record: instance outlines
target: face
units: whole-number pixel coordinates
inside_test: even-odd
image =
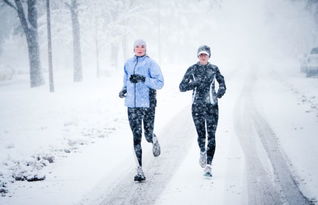
[[[208,63],[209,57],[207,54],[201,53],[203,54],[201,54],[198,56],[200,64],[202,65],[206,65]]]
[[[134,52],[136,56],[144,56],[146,51],[146,49],[144,45],[138,45],[134,48]]]

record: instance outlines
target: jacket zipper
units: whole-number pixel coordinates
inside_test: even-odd
[[[136,83],[134,83],[134,107],[136,107]],[[138,63],[138,58],[140,57],[136,56],[137,60],[135,64],[133,73],[135,76],[135,70]]]
[[[195,87],[192,94],[192,103],[194,103],[196,95],[196,89],[198,88]],[[192,74],[193,80],[194,82],[196,79],[194,75],[195,74]]]

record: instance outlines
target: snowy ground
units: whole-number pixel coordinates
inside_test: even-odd
[[[277,204],[294,204],[288,197],[290,193],[295,193],[295,201],[303,199],[296,194],[301,193],[312,203],[317,203],[318,191],[317,141],[316,136],[318,132],[318,83],[317,78],[308,79],[298,72],[281,73],[279,69],[271,71],[267,69],[257,68],[260,72],[251,72],[249,68],[233,72],[235,67],[224,70],[228,91],[220,101],[220,116],[217,134],[217,148],[213,165],[213,179],[204,178],[198,163],[198,151],[195,132],[190,113],[191,93],[179,93],[178,86],[187,66],[175,65],[162,70],[166,81],[165,87],[158,94],[158,104],[155,129],[162,146],[162,155],[158,158],[154,158],[151,153],[151,146],[143,140],[144,158],[144,169],[147,179],[145,183],[137,184],[132,181],[135,169],[131,135],[123,101],[116,96],[122,85],[121,73],[114,74],[110,77],[98,79],[92,78],[76,85],[63,79],[56,83],[56,93],[50,94],[47,87],[29,89],[27,81],[0,84],[0,154],[0,179],[7,193],[0,197],[0,204],[181,204],[194,204],[199,200],[201,204],[262,204],[271,199]],[[30,180],[45,177],[45,180],[32,182],[13,180],[12,175]],[[296,185],[286,190],[289,179],[280,176],[288,174]]]

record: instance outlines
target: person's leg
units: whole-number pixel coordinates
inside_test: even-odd
[[[137,159],[139,166],[142,166],[142,150],[141,146],[142,130],[142,119],[143,113],[141,108],[128,108],[128,116],[129,122],[133,135],[133,139],[134,149]]]
[[[147,142],[152,143],[153,141],[153,137],[155,114],[155,107],[152,107],[148,108],[144,108],[144,115],[143,122],[145,138],[146,138]]]
[[[155,109],[154,105],[153,107],[143,109],[145,110],[144,112],[145,114],[143,120],[145,137],[148,142],[153,144],[153,154],[156,158],[157,157],[160,155],[161,151],[160,145],[156,135],[155,135],[153,131],[154,131],[155,110]]]
[[[204,105],[192,105],[192,113],[193,119],[196,129],[198,135],[198,139],[197,139],[200,150],[199,164],[203,169],[206,165],[207,160],[205,147],[206,137],[205,118],[205,113],[206,113],[205,109],[206,109]]]
[[[207,129],[208,135],[207,154],[207,164],[211,165],[214,155],[216,146],[215,135],[217,127],[218,121],[218,106],[217,104],[215,105],[209,105],[209,107],[207,117]]]
[[[205,152],[206,135],[205,122],[205,108],[201,105],[192,104],[192,115],[193,119],[196,129],[198,136],[197,140],[201,152]]]

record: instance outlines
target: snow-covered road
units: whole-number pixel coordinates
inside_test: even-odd
[[[158,134],[160,141],[162,150],[162,154],[157,158],[152,157],[152,152],[144,153],[144,155],[148,155],[144,163],[144,169],[147,180],[143,183],[136,183],[132,180],[135,173],[135,169],[131,170],[118,179],[116,181],[111,189],[103,195],[103,199],[100,204],[154,204],[157,198],[159,197],[174,174],[176,170],[185,157],[193,140],[194,132],[191,119],[188,110],[191,108],[187,107],[167,122],[167,126],[160,130]]]
[[[147,178],[145,183],[135,183],[133,179],[136,165],[133,152],[131,134],[126,117],[126,110],[121,99],[117,98],[117,93],[121,86],[120,77],[116,75],[108,82],[99,81],[90,87],[81,86],[65,89],[48,98],[48,99],[59,104],[50,103],[49,111],[39,109],[36,115],[41,115],[53,111],[46,119],[30,121],[25,126],[31,125],[35,128],[25,133],[32,132],[28,137],[31,147],[18,150],[25,142],[18,141],[20,136],[16,129],[16,124],[2,124],[1,129],[3,143],[0,151],[13,159],[16,155],[11,154],[15,151],[28,154],[35,153],[49,146],[64,152],[54,151],[48,153],[55,155],[55,162],[42,169],[47,179],[37,182],[17,182],[8,184],[9,192],[6,197],[0,197],[0,204],[154,204],[158,205],[171,204],[196,204],[199,200],[201,204],[266,204],[269,200],[273,204],[314,204],[318,195],[318,184],[316,174],[318,168],[315,164],[317,154],[314,148],[317,143],[313,135],[317,132],[317,117],[314,108],[308,113],[305,100],[305,108],[297,102],[298,98],[290,87],[288,81],[297,79],[298,90],[308,86],[308,81],[297,74],[281,79],[278,75],[272,76],[271,72],[251,74],[249,69],[232,72],[228,69],[225,75],[228,91],[220,101],[220,115],[216,141],[217,147],[213,164],[213,179],[208,179],[202,176],[203,171],[198,164],[199,151],[191,115],[191,93],[180,93],[177,86],[185,70],[171,69],[165,71],[166,85],[158,94],[159,103],[157,110],[155,130],[162,146],[162,154],[157,159],[152,156],[150,145],[143,139],[144,170]],[[14,91],[7,90],[7,85],[1,88],[2,106],[7,109],[2,111],[2,115],[17,122],[27,119],[31,112],[29,104],[18,106],[20,116],[15,116],[14,103],[10,103],[10,98],[32,101],[31,96],[37,95],[44,96],[43,91],[39,89],[18,97],[13,95]],[[78,89],[79,93],[74,92],[76,99],[83,95],[90,96],[81,101],[61,103],[59,99],[70,99],[69,94]],[[313,90],[305,93],[311,104],[315,103],[318,98]],[[65,152],[60,140],[67,140],[69,153]],[[56,124],[54,133],[50,133],[52,122]],[[39,141],[41,135],[48,137],[47,141]],[[290,126],[302,127],[302,129],[290,130]],[[2,163],[7,163],[9,158],[1,157]],[[303,133],[302,138],[297,138],[299,131]],[[314,90],[318,85],[311,81]],[[64,137],[55,138],[61,132]],[[59,117],[57,113],[63,113],[64,117]],[[16,133],[11,139],[9,133]],[[288,106],[283,101],[288,98]],[[10,167],[6,165],[1,166],[6,169]],[[105,105],[109,105],[104,109],[100,109]],[[294,115],[302,116],[296,119]],[[92,96],[91,89],[95,91]],[[275,106],[271,104],[275,100]]]
[[[273,204],[311,204],[312,202],[306,197],[304,195],[299,188],[297,182],[292,173],[289,167],[290,161],[280,146],[279,140],[267,121],[260,114],[256,108],[253,92],[262,92],[258,90],[254,91],[256,82],[258,80],[255,70],[252,70],[245,80],[245,84],[236,106],[236,114],[234,119],[237,132],[236,133],[240,139],[241,145],[246,157],[247,180],[248,192],[248,204],[267,204],[269,200]]]
[[[142,146],[149,151],[143,154],[145,155],[144,169],[147,179],[145,183],[135,183],[132,179],[135,173],[135,167],[134,163],[129,168],[125,167],[125,171],[119,170],[119,173],[112,174],[113,182],[109,184],[101,183],[96,187],[82,200],[80,204],[192,204],[196,203],[199,199],[201,204],[209,204],[213,201],[217,201],[220,204],[230,204],[241,201],[243,205],[246,198],[244,174],[245,170],[244,165],[244,158],[237,138],[234,133],[232,116],[234,111],[234,107],[241,85],[236,83],[240,76],[230,76],[228,82],[228,87],[233,88],[228,91],[227,103],[220,105],[220,122],[217,137],[217,147],[216,156],[213,165],[214,178],[210,179],[203,177],[203,171],[200,167],[198,161],[199,152],[197,144],[196,133],[191,114],[191,93],[184,94],[179,92],[178,85],[175,81],[176,76],[182,76],[181,72],[172,71],[167,77],[166,82],[168,93],[164,93],[159,98],[164,98],[164,102],[158,108],[158,118],[156,122],[158,123],[158,133],[162,148],[162,155],[157,158],[154,158],[149,147],[152,146],[146,143]],[[189,105],[183,108],[181,102]],[[121,166],[126,166],[124,161]]]

